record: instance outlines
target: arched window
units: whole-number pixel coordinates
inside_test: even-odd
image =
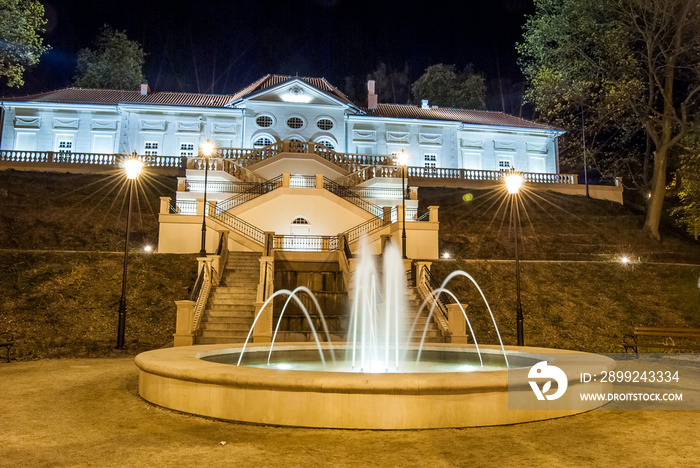
[[[253,144],[254,149],[255,148],[261,148],[273,144],[274,142],[270,137],[266,136],[261,136],[256,139]]]
[[[292,222],[290,226],[290,233],[293,235],[305,235],[309,234],[310,230],[310,224],[307,218],[301,216],[297,216]]]
[[[335,142],[328,138],[321,138],[315,141],[318,143],[326,147],[331,150],[335,150]]]

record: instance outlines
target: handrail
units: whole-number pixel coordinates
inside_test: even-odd
[[[211,274],[210,267],[207,262],[202,262],[199,275],[192,294],[192,300],[196,302],[194,309],[192,329],[195,333],[198,328],[211,290]]]
[[[308,235],[274,235],[274,250],[279,251],[323,251],[325,252],[338,250],[338,236]]]
[[[134,155],[111,153],[58,152],[50,151],[33,151],[11,150],[0,150],[0,162],[34,163],[57,164],[76,164],[110,166],[118,166],[123,160],[132,158]],[[137,158],[147,166],[154,168],[175,168],[182,167],[183,162],[183,158],[178,156],[147,155],[137,155]]]
[[[259,184],[255,182],[243,182],[221,181],[207,181],[207,191],[210,193],[241,193],[247,191],[253,186]],[[191,180],[187,179],[185,183],[185,192],[204,192],[204,181],[200,180]]]
[[[449,332],[448,311],[447,307],[445,303],[451,303],[449,298],[445,301],[441,300],[448,295],[438,294],[436,295],[432,292],[440,287],[440,285],[426,266],[424,266],[419,273],[416,283],[417,288],[424,301],[426,298],[433,308],[433,315],[440,329],[445,333]]]
[[[392,223],[391,219],[387,220],[380,218],[374,218],[371,219],[353,227],[343,232],[346,237],[348,242],[353,242],[361,237],[386,225]]]
[[[264,246],[264,231],[249,223],[227,212],[222,212],[215,215],[208,215],[208,218],[212,219],[220,223],[234,231]]]
[[[346,200],[379,218],[383,218],[383,209],[377,205],[367,201],[348,188],[333,181],[324,176],[323,183],[324,181],[324,188],[330,192]]]
[[[372,179],[376,177],[391,178],[401,178],[400,167],[393,165],[378,165],[374,166],[370,166],[364,167],[352,173],[334,180],[336,183],[346,186],[353,186]]]
[[[494,170],[481,170],[454,168],[437,168],[412,166],[407,168],[407,177],[417,178],[440,179],[473,180],[499,181],[503,179],[508,173],[504,171]],[[531,173],[525,172],[518,172],[523,178],[523,182],[540,183],[577,184],[578,175],[574,174]]]
[[[239,194],[217,203],[216,211],[217,215],[230,210],[242,204],[260,196],[270,192],[282,186],[283,176],[279,176],[274,178],[251,186],[246,190],[240,193]]]
[[[264,147],[250,150],[228,148],[219,150],[219,156],[228,159],[237,159],[240,166],[247,167],[282,153],[315,154],[351,172],[357,171],[364,165],[387,165],[391,163],[391,157],[380,155],[345,153],[340,153],[333,150],[320,143],[312,142],[280,141]]]
[[[343,251],[346,258],[349,259],[353,258],[353,257],[348,241],[347,237],[343,236],[342,235],[343,243]]]

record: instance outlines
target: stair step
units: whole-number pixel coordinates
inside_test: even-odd
[[[211,319],[209,318],[222,319],[234,318],[237,319],[248,319],[252,321],[255,316],[254,307],[249,309],[239,310],[224,310],[226,309],[211,310],[207,309],[203,317],[202,318],[202,322]]]
[[[218,331],[227,332],[231,331],[236,332],[243,332],[248,333],[252,324],[250,323],[224,323],[217,321],[216,323],[202,322],[201,329],[203,334],[212,331],[220,332]]]
[[[220,338],[237,339],[241,341],[245,340],[249,330],[244,331],[242,330],[201,330],[200,338]]]

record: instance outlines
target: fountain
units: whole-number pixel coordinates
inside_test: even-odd
[[[532,393],[527,381],[530,368],[543,361],[576,375],[575,368],[584,360],[598,370],[612,369],[613,361],[602,356],[541,348],[479,345],[466,313],[461,309],[474,341],[473,345],[445,343],[426,344],[424,331],[419,344],[410,343],[417,318],[411,323],[406,319],[405,274],[398,249],[388,247],[384,255],[383,274],[379,273],[371,255],[361,255],[355,272],[352,308],[348,323],[347,342],[343,345],[332,343],[317,303],[323,330],[313,330],[314,343],[274,343],[285,308],[293,301],[300,307],[310,324],[312,318],[297,295],[311,293],[306,288],[278,291],[272,296],[287,296],[271,344],[249,344],[249,339],[240,347],[205,345],[156,350],[137,355],[136,363],[140,370],[139,393],[144,399],[158,405],[184,412],[228,420],[265,424],[324,428],[399,429],[462,427],[518,423],[568,415],[596,408],[600,403],[577,404],[577,409],[544,410],[532,408],[514,410],[508,408],[509,397]],[[466,272],[453,272],[434,294],[452,294],[445,286],[453,277],[464,276],[475,282]],[[429,316],[435,311],[424,302],[421,310]],[[488,303],[484,298],[499,339],[500,335]],[[570,379],[569,388],[581,383]],[[596,385],[604,392],[605,384]]]

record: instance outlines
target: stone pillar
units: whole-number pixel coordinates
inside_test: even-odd
[[[418,187],[410,187],[410,200],[418,200]]]
[[[315,177],[316,177],[315,186],[316,189],[323,189],[324,187],[324,175],[322,174],[316,174]]]
[[[192,328],[195,302],[190,300],[182,300],[180,301],[175,301],[177,310],[176,327],[176,332],[174,335],[174,346],[190,346],[194,344],[194,334]]]
[[[381,209],[383,209],[383,220],[387,222],[390,222],[391,220],[391,215],[392,207],[390,206],[385,206]]]
[[[432,222],[438,222],[438,212],[439,206],[430,206],[428,207],[429,213],[429,221]]]
[[[177,177],[177,191],[180,192],[185,192],[186,190],[186,177]]]
[[[290,186],[290,174],[289,172],[285,172],[283,173],[282,174],[283,178],[282,185],[283,188],[289,188]]]
[[[204,199],[202,198],[197,198],[196,201],[196,215],[201,216],[204,214]]]
[[[162,214],[169,214],[170,212],[170,207],[171,197],[160,197],[160,209],[159,213]]]
[[[468,335],[466,332],[466,321],[459,304],[447,304],[448,314],[448,320],[450,336],[450,343],[468,343]],[[462,306],[466,312],[467,304],[462,304]]]
[[[253,343],[267,342],[271,342],[272,336],[273,308],[272,301],[260,312],[264,302],[255,302],[255,313],[260,315],[255,324],[253,331]]]

